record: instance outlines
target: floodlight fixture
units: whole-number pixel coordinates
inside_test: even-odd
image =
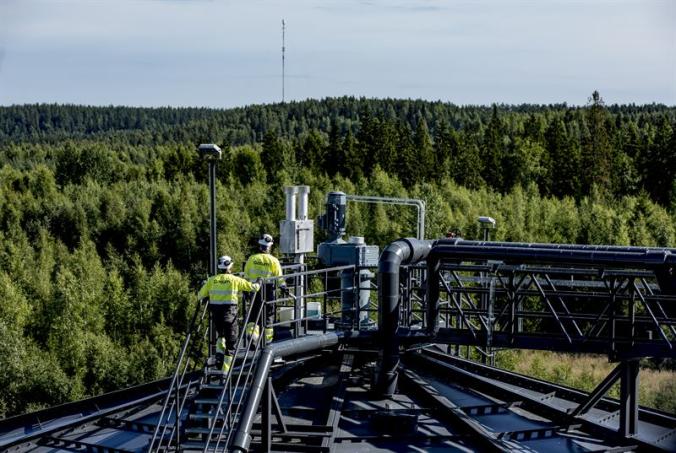
[[[198,150],[202,158],[212,160],[220,160],[222,157],[222,151],[220,147],[214,144],[199,144]]]
[[[494,218],[487,216],[481,216],[478,218],[478,222],[481,223],[483,228],[491,228],[491,229],[495,228],[496,224],[496,222]]]

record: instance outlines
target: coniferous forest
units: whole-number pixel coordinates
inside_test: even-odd
[[[478,238],[477,216],[492,215],[497,221],[496,240],[676,246],[676,108],[659,105],[607,105],[596,91],[585,106],[545,105],[458,106],[439,102],[348,97],[229,109],[98,107],[62,105],[31,105],[0,107],[0,346],[0,417],[89,396],[170,375],[195,300],[195,291],[206,274],[208,250],[208,209],[207,166],[196,153],[198,143],[218,143],[225,151],[218,168],[218,253],[232,255],[239,270],[262,231],[278,235],[278,221],[284,217],[283,185],[311,185],[311,216],[319,215],[326,192],[337,189],[354,194],[423,198],[427,205],[427,238],[441,237],[451,228],[468,238]],[[382,246],[396,238],[415,234],[415,213],[399,207],[350,205],[348,231]],[[668,384],[667,397],[655,398],[667,410],[676,410],[674,383]]]

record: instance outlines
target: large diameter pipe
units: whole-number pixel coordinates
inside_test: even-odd
[[[298,199],[298,220],[308,220],[308,199],[310,191],[310,187],[305,185],[296,187],[298,188],[299,201]]]
[[[285,203],[286,213],[286,220],[291,221],[296,220],[296,199],[297,187],[293,186],[289,186],[284,188],[285,197],[286,201]]]
[[[461,238],[441,239],[434,244],[439,246],[446,245],[461,245],[487,247],[508,247],[538,249],[578,250],[591,251],[625,252],[638,253],[644,253],[650,251],[668,251],[676,255],[676,248],[629,246],[599,245],[587,244],[567,244],[545,243],[509,242],[485,241],[466,240]]]
[[[247,452],[252,439],[251,432],[256,414],[264,391],[264,387],[269,374],[270,368],[275,358],[304,353],[337,345],[341,337],[339,333],[332,332],[321,335],[311,335],[300,338],[274,343],[266,347],[261,354],[243,412],[239,422],[239,427],[233,441],[232,450]]]
[[[445,244],[437,245],[433,252],[433,256],[441,256],[449,260],[498,260],[508,262],[548,264],[586,265],[593,266],[632,266],[642,268],[651,268],[673,262],[674,257],[670,251],[666,250],[652,249],[633,251],[592,250],[564,248],[546,248],[512,247],[508,245],[493,245],[471,244],[460,242],[456,244]]]
[[[397,383],[397,370],[399,363],[399,342],[397,336],[399,323],[400,281],[400,268],[402,264],[413,264],[425,259],[432,248],[433,242],[411,238],[397,240],[384,249],[379,259],[378,274],[378,293],[379,305],[378,316],[380,335],[380,347],[379,368],[376,380],[376,391],[384,396],[390,396],[396,391]]]

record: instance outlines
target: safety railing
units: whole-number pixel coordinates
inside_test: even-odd
[[[235,427],[252,380],[256,361],[261,349],[265,343],[264,330],[264,302],[268,296],[269,285],[263,282],[260,293],[263,304],[251,304],[244,317],[243,326],[235,348],[232,365],[226,375],[222,391],[219,396],[215,414],[210,430],[207,436],[203,451],[219,451],[219,446],[225,451],[229,445]],[[247,335],[246,327],[250,322],[263,327],[257,339],[252,335]],[[216,429],[218,420],[222,421],[220,428]],[[256,296],[255,292],[249,299],[253,300]],[[227,395],[227,406],[223,407]]]
[[[242,332],[238,339],[235,350],[233,365],[225,376],[222,391],[218,398],[214,420],[207,435],[203,451],[227,451],[229,447],[243,409],[243,405],[251,388],[257,361],[261,351],[266,345],[264,333],[266,328],[291,327],[295,337],[304,335],[307,330],[308,323],[317,317],[308,316],[308,302],[322,301],[326,309],[330,297],[340,298],[341,287],[332,288],[330,278],[343,271],[353,271],[355,266],[341,266],[318,270],[295,272],[283,276],[288,285],[288,295],[276,297],[280,291],[277,278],[261,279],[260,304],[253,303],[255,296],[247,298]],[[270,306],[278,312],[285,308],[293,309],[293,318],[268,324],[266,313]],[[256,339],[246,334],[246,326],[252,323],[261,326],[260,337]],[[327,329],[329,315],[325,309],[324,314],[323,331]],[[299,281],[304,285],[300,292]],[[305,316],[294,316],[302,312]],[[215,420],[221,422],[219,427]]]
[[[155,429],[147,451],[154,452],[162,448],[170,449],[172,445],[180,445],[181,419],[182,413],[188,396],[192,389],[193,382],[185,382],[186,376],[190,376],[197,366],[198,360],[196,356],[200,352],[208,333],[208,328],[207,304],[201,300],[196,306],[184,342],[180,351],[170,385],[163,403]],[[171,427],[168,436],[167,430]]]
[[[342,317],[344,311],[341,302],[343,291],[355,291],[359,288],[353,283],[348,287],[341,287],[340,276],[341,272],[350,272],[357,275],[354,265],[346,265],[314,270],[291,273],[284,276],[288,286],[289,294],[285,296],[267,302],[268,305],[273,305],[279,314],[287,310],[291,311],[290,319],[281,319],[270,326],[280,328],[286,327],[290,328],[294,336],[302,336],[308,329],[310,323],[319,320],[323,321],[320,330],[324,333],[331,326],[331,322]],[[308,303],[321,303],[321,318],[314,315],[309,315]]]
[[[222,377],[222,385],[213,414],[208,433],[204,435],[203,451],[227,451],[236,428],[254,376],[257,360],[266,344],[264,333],[266,328],[289,329],[295,338],[315,329],[323,333],[332,327],[332,322],[338,321],[347,313],[357,322],[354,327],[359,328],[358,322],[360,310],[375,312],[375,306],[359,307],[358,302],[352,307],[343,307],[341,301],[343,293],[349,291],[358,295],[353,300],[358,301],[359,291],[373,291],[374,285],[364,288],[356,281],[347,286],[341,283],[340,274],[347,271],[358,278],[355,266],[341,266],[309,271],[304,270],[304,265],[285,266],[285,272],[292,271],[284,276],[289,292],[278,297],[278,280],[274,278],[261,281],[260,304],[253,304],[255,294],[245,299],[241,332],[236,344],[231,367]],[[189,393],[194,387],[184,385],[185,375],[196,363],[189,358],[202,347],[209,334],[205,321],[208,304],[200,304],[194,313],[190,328],[178,358],[169,393],[165,399],[150,445],[149,451],[181,449],[182,417]],[[265,309],[271,305],[278,314],[285,309],[294,311],[290,319],[280,319],[268,325]],[[258,339],[246,334],[246,326],[251,323],[261,326]],[[322,305],[321,316],[308,311],[309,303],[318,303]],[[313,329],[308,328],[314,323]]]

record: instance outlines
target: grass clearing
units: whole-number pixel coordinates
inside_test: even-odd
[[[512,371],[587,391],[593,390],[612,370],[617,364],[608,361],[606,356],[586,354],[566,354],[543,351],[502,351],[497,354],[497,365],[501,367]],[[672,413],[676,413],[676,371],[669,369],[656,369],[653,364],[643,360],[639,377],[639,400],[641,405],[658,409]],[[615,398],[619,398],[619,382],[609,390],[608,395]]]

